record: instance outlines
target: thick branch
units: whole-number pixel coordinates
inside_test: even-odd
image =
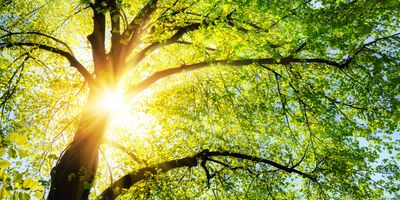
[[[26,42],[17,42],[13,43],[0,43],[0,51],[4,49],[4,48],[8,48],[20,46],[29,46],[37,48],[51,52],[62,56],[67,59],[70,63],[71,66],[77,69],[87,82],[88,82],[89,86],[93,86],[94,84],[94,80],[92,76],[87,70],[71,53],[61,50],[57,48],[41,44]]]
[[[152,52],[157,49],[171,44],[178,43],[179,43],[178,40],[185,34],[192,31],[199,29],[200,26],[206,26],[212,24],[214,24],[214,20],[219,20],[220,18],[221,17],[215,18],[217,19],[207,21],[205,20],[198,22],[188,22],[187,25],[183,26],[177,26],[172,27],[173,30],[177,30],[171,37],[163,41],[159,42],[155,42],[143,49],[133,58],[125,63],[125,66],[134,66],[144,59],[144,58]],[[208,14],[203,17],[207,18]],[[132,43],[132,38],[131,41]]]
[[[73,51],[72,50],[67,43],[64,42],[52,36],[39,32],[32,31],[30,32],[15,32],[6,34],[2,36],[0,36],[0,39],[13,36],[14,35],[36,35],[46,37],[55,41],[65,46],[72,55],[73,55]]]
[[[271,58],[253,59],[231,60],[232,61],[226,60],[218,60],[207,62],[202,62],[188,65],[184,64],[178,67],[174,68],[170,68],[160,71],[156,72],[144,80],[133,88],[131,92],[131,96],[135,96],[150,86],[157,81],[163,78],[185,71],[190,71],[200,69],[209,66],[213,65],[232,66],[241,66],[253,64],[278,64],[303,63],[314,63],[325,64],[337,67],[342,69],[342,64],[332,61],[323,59],[313,58],[294,58],[288,57],[290,58],[285,58],[278,60]]]
[[[128,55],[131,50],[133,49],[134,45],[134,44],[138,39],[140,30],[149,19],[151,14],[156,10],[156,5],[158,1],[159,0],[149,0],[149,2],[143,7],[138,15],[132,20],[124,31],[123,30],[122,39],[123,41],[127,41],[127,45],[124,47],[123,51],[124,55]]]
[[[113,183],[113,184],[103,191],[99,198],[100,199],[115,199],[119,194],[118,189],[129,188],[135,183],[145,179],[149,178],[149,174],[153,174],[164,173],[170,170],[175,168],[186,167],[193,167],[197,165],[198,158],[195,156],[193,157],[189,157],[163,162],[153,166],[143,168],[135,172],[130,173],[122,177]]]
[[[112,0],[110,1],[110,5],[111,11],[110,9],[111,27],[111,32],[112,36],[111,37],[112,42],[112,46],[119,46],[120,41],[120,30],[121,32],[120,25],[120,18],[121,14],[116,2],[116,0]],[[110,48],[113,49],[113,48],[114,47]]]
[[[116,0],[111,0],[110,2],[110,6],[111,32],[111,50],[110,54],[111,54],[113,61],[112,59],[115,74],[118,74],[119,69],[121,61],[122,61],[121,56],[121,39],[120,30],[121,32],[120,23],[120,18],[121,14],[119,8],[118,8]]]
[[[105,44],[105,17],[104,13],[106,8],[102,5],[105,2],[101,0],[96,0],[94,4],[90,4],[91,9],[92,7],[93,13],[93,32],[87,37],[91,45],[92,49],[93,59],[96,71],[103,71],[106,66]]]
[[[168,39],[161,42],[157,42],[153,43],[142,50],[133,58],[131,60],[127,61],[126,66],[134,66],[139,63],[149,54],[155,50],[162,47],[175,43],[187,32],[195,30],[199,28],[201,24],[200,23],[196,23],[181,28],[174,34]]]
[[[99,198],[100,199],[113,199],[117,198],[120,193],[121,189],[127,189],[137,182],[144,180],[156,174],[163,173],[176,168],[187,167],[194,167],[198,165],[199,161],[201,161],[203,168],[206,161],[213,161],[212,157],[230,157],[245,160],[261,163],[267,164],[285,172],[290,173],[295,173],[302,176],[302,177],[317,181],[312,175],[302,172],[298,170],[293,167],[288,167],[267,159],[257,157],[239,153],[234,153],[226,151],[211,151],[205,150],[193,156],[164,162],[154,165],[150,167],[146,167],[130,173],[122,177],[116,181],[103,191]]]
[[[293,167],[288,167],[275,162],[267,159],[257,157],[239,153],[234,153],[226,151],[222,152],[216,151],[214,152],[209,152],[205,155],[208,156],[226,156],[243,159],[243,160],[247,160],[251,161],[264,163],[272,166],[276,168],[284,171],[290,173],[295,173],[304,177],[305,178],[312,179],[310,180],[316,181],[315,177],[311,176],[311,175],[298,170]]]

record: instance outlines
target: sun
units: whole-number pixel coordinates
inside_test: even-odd
[[[123,94],[122,90],[116,89],[105,89],[99,96],[97,100],[96,107],[102,111],[107,112],[113,114],[113,115],[118,113],[125,105],[126,104],[124,95]]]
[[[133,98],[129,98],[126,92],[121,89],[104,89],[101,93],[97,95],[94,108],[98,111],[110,114],[110,122],[108,125],[108,130],[105,137],[112,139],[120,139],[126,137],[143,137],[148,130],[148,123],[153,123],[155,120],[150,113],[146,113],[141,102],[142,98],[148,98],[151,96],[151,92],[145,92]]]

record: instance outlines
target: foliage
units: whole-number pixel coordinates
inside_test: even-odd
[[[121,198],[188,199],[198,198],[203,199],[258,199],[262,197],[273,199],[303,198],[308,199],[364,199],[399,198],[399,168],[400,64],[400,2],[394,0],[376,1],[351,1],[339,0],[299,1],[206,0],[196,1],[167,0],[115,1],[21,1],[0,1],[0,107],[1,111],[0,126],[0,198],[44,198],[50,187],[50,171],[74,137],[81,113],[93,87],[91,79],[98,80],[102,73],[98,68],[90,41],[86,37],[91,34],[96,23],[92,16],[97,13],[106,15],[105,48],[109,57],[114,56],[114,44],[129,46],[131,51],[123,59],[123,69],[117,81],[130,100],[119,112],[113,115],[100,150],[99,166],[90,196],[94,199],[124,175],[137,176],[141,169],[147,169],[141,180],[126,189],[118,188]],[[185,158],[196,163],[180,163],[175,169],[163,168],[163,163]],[[115,22],[121,26],[121,30],[115,30]],[[218,152],[205,157],[204,152]],[[116,34],[119,38],[118,43],[113,43]],[[265,161],[280,164],[281,168]]]

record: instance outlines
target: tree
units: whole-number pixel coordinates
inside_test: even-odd
[[[400,1],[330,1],[209,1],[151,0],[133,1],[113,0],[47,1],[1,1],[0,33],[1,69],[1,123],[0,176],[2,183],[1,197],[65,199],[87,199],[89,195],[103,199],[114,199],[119,196],[166,198],[258,198],[262,195],[272,199],[305,198],[368,198],[399,197],[399,184],[398,151],[400,47],[399,19]],[[123,108],[115,108],[115,101],[122,93]]]

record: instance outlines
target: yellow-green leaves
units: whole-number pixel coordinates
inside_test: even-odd
[[[9,167],[10,163],[10,162],[5,160],[1,160],[0,163],[0,169],[5,169]]]
[[[135,17],[138,26],[133,33],[124,32],[124,41],[118,45],[133,45],[120,50],[134,49],[124,57],[115,59],[108,51],[105,60],[122,62],[143,57],[142,61],[123,70],[122,89],[132,88],[153,74],[152,78],[170,73],[130,101],[125,114],[114,117],[106,136],[117,141],[120,146],[101,144],[100,164],[95,179],[97,183],[84,183],[84,189],[93,188],[93,198],[116,179],[130,172],[164,161],[193,155],[205,149],[245,153],[273,160],[283,165],[309,173],[318,178],[318,184],[291,173],[285,173],[269,165],[216,156],[206,166],[213,178],[208,178],[203,166],[187,169],[177,169],[138,183],[126,194],[139,198],[170,199],[257,199],[262,194],[271,199],[382,199],[398,195],[400,175],[397,169],[399,152],[398,141],[400,114],[400,59],[399,16],[400,4],[399,0],[373,1],[315,0],[258,1],[254,0],[159,0],[151,14],[145,16],[148,20],[138,17],[148,0],[131,1],[116,0],[120,15],[109,16],[109,1],[100,1],[96,10],[107,15],[103,43],[109,51],[111,35],[116,30],[110,30],[111,23],[121,19],[120,28],[126,28]],[[87,101],[89,89],[80,74],[62,54],[44,49],[39,45],[50,45],[52,50],[67,50],[61,43],[33,32],[39,32],[61,40],[69,45],[78,59],[96,79],[100,75],[94,70],[92,49],[86,37],[93,32],[93,0],[54,1],[48,0],[27,1],[16,0],[1,4],[0,17],[0,177],[0,198],[43,198],[44,186],[48,188],[51,168],[74,137],[74,133],[85,125],[79,124],[82,108]],[[180,71],[182,66],[207,66],[199,70],[190,68]],[[107,63],[111,78],[118,70],[111,70],[113,64]],[[11,42],[21,44],[34,43],[38,45],[11,46]],[[78,177],[74,172],[66,175],[71,180]],[[140,163],[130,158],[135,156],[147,162]],[[271,60],[261,65],[257,60]],[[25,32],[9,36],[4,36],[15,32]],[[390,174],[383,178],[382,172]]]
[[[0,147],[0,157],[2,157],[6,152],[6,150],[2,147]]]
[[[24,180],[22,186],[23,189],[31,190],[35,190],[39,188],[39,186],[38,181],[37,183],[34,179],[30,178],[28,178]]]
[[[17,145],[21,146],[26,144],[28,140],[27,136],[16,134],[18,133],[14,133],[10,134],[8,138],[10,142],[11,142],[13,143],[14,141]]]

